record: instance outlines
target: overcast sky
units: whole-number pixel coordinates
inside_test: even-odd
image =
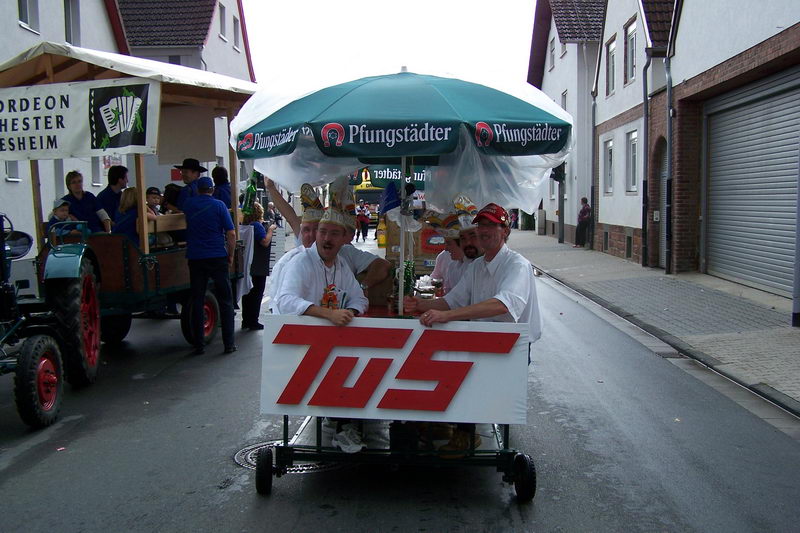
[[[347,80],[365,76],[398,72],[403,64],[412,72],[440,75],[491,77],[524,81],[527,75],[535,0],[337,0],[244,0],[245,16],[251,52],[258,84],[276,83],[305,85],[304,81]]]

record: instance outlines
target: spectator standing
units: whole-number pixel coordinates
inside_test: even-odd
[[[242,297],[242,329],[261,330],[265,327],[258,321],[270,263],[270,255],[273,233],[276,228],[275,224],[270,224],[265,230],[264,223],[264,210],[259,202],[254,202],[252,214],[245,215],[243,223],[252,225],[254,239],[252,260],[249,273],[252,281],[252,289]]]
[[[108,173],[108,185],[97,196],[97,200],[106,212],[112,219],[116,223],[116,214],[120,205],[122,190],[126,188],[128,184],[128,169],[120,165],[114,165],[109,168]]]
[[[581,197],[581,208],[579,212],[576,230],[576,234],[574,248],[584,247],[586,243],[588,231],[592,215],[590,206],[586,197]]]
[[[213,191],[213,181],[207,177],[195,179],[198,195],[187,198],[183,206],[186,217],[187,231],[187,257],[190,274],[190,285],[191,321],[196,355],[204,353],[203,316],[205,294],[209,278],[213,281],[220,310],[224,349],[224,353],[233,353],[236,349],[234,342],[234,316],[232,291],[229,275],[229,267],[233,263],[235,247],[235,230],[228,210],[222,202],[212,197]]]

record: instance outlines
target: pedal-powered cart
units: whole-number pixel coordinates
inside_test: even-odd
[[[265,322],[262,370],[261,413],[284,415],[282,442],[259,450],[256,461],[256,488],[259,494],[270,494],[274,477],[282,477],[295,463],[309,461],[422,466],[453,465],[493,467],[503,474],[503,480],[514,485],[519,501],[531,501],[536,489],[536,473],[532,458],[511,446],[509,424],[526,424],[528,342],[518,342],[523,328],[517,324],[455,322],[428,329],[413,319],[358,318],[346,327],[336,327],[321,319],[272,315]],[[355,453],[346,453],[332,443],[334,428],[329,419],[348,419],[358,426],[367,447]],[[442,447],[448,440],[441,430],[455,423],[470,430],[470,443],[461,449]],[[289,415],[312,416],[290,440],[288,428]]]
[[[302,183],[314,178],[318,186],[372,165],[397,165],[408,184],[415,164],[428,167],[430,181],[424,182],[427,207],[444,212],[452,209],[454,199],[465,194],[479,207],[491,203],[530,210],[539,202],[537,187],[567,156],[572,144],[572,117],[528,83],[497,87],[495,81],[474,82],[405,72],[364,78],[307,92],[295,98],[266,91],[253,95],[230,126],[239,159],[255,159],[255,168],[291,191],[299,191]],[[261,452],[257,477],[258,492],[269,492],[273,469],[278,476],[299,457],[347,461],[425,464],[447,461],[496,467],[517,485],[519,498],[529,501],[535,490],[535,472],[531,458],[510,449],[507,425],[490,434],[499,443],[494,449],[469,451],[464,457],[444,459],[439,450],[411,450],[402,442],[403,421],[524,424],[526,408],[527,345],[519,346],[517,326],[477,323],[456,323],[426,330],[416,322],[361,317],[347,327],[315,330],[323,325],[304,317],[294,324],[293,319],[275,317],[265,333],[263,409],[264,413],[391,420],[389,446],[346,455],[324,447],[320,424],[313,445],[289,444],[287,436],[275,452],[275,464],[269,448]],[[401,224],[398,271],[403,271],[407,257],[406,233],[413,210],[402,185],[398,208]],[[434,390],[418,390],[401,384],[408,379],[434,382]],[[399,277],[399,294],[404,294],[404,276]]]

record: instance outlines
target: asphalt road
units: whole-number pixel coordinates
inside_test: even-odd
[[[67,392],[60,423],[41,432],[28,431],[19,420],[14,407],[11,376],[0,378],[0,523],[1,532],[227,531],[566,531],[794,532],[800,519],[800,444],[694,377],[605,322],[583,304],[547,281],[538,284],[545,321],[543,338],[535,344],[529,378],[529,425],[512,429],[512,444],[535,458],[539,486],[533,503],[520,506],[499,473],[486,469],[443,468],[431,469],[345,468],[323,472],[288,475],[276,480],[270,498],[256,495],[253,472],[234,464],[233,454],[248,445],[280,437],[279,419],[258,416],[261,333],[237,332],[239,352],[223,356],[220,338],[202,357],[189,356],[177,321],[137,320],[123,348],[105,351],[101,379],[89,389]]]

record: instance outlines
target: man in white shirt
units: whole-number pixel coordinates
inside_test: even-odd
[[[297,216],[287,202],[281,198],[297,220],[291,219],[284,214],[284,216],[290,224],[298,226],[299,244],[294,248],[284,254],[272,268],[270,277],[268,294],[270,298],[269,308],[274,309],[274,302],[282,282],[286,267],[295,256],[315,243],[318,226],[324,212],[322,205],[314,189],[308,184],[303,184],[301,188],[301,200],[304,208],[302,218]],[[274,184],[269,179],[268,181],[274,189]]]
[[[420,322],[425,326],[457,320],[470,320],[520,323],[528,326],[521,340],[530,343],[536,341],[541,336],[541,324],[532,265],[522,255],[509,249],[505,243],[510,232],[508,214],[501,206],[491,203],[479,211],[473,222],[477,225],[478,239],[485,252],[483,257],[475,261],[468,267],[461,280],[443,299],[427,300],[410,297],[404,298],[404,309],[410,313],[421,313]]]
[[[443,280],[443,294],[449,293],[458,283],[472,261],[484,254],[478,239],[476,227],[472,222],[478,210],[466,196],[459,196],[454,202],[456,210],[441,220],[436,213],[426,217],[426,222],[445,238],[446,249],[437,256],[434,270],[430,277]]]
[[[347,325],[355,315],[366,313],[368,306],[368,301],[351,271],[338,253],[347,240],[343,213],[329,207],[319,224],[315,245],[300,251],[287,265],[273,305],[273,310],[279,314],[306,315],[324,318],[338,326]]]

